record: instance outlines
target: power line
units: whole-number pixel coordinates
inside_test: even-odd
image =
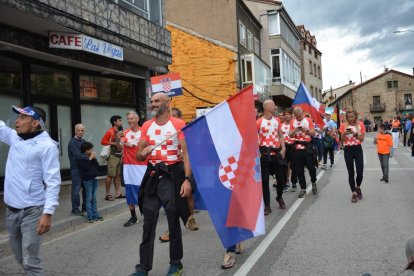
[[[206,100],[195,95],[183,86],[182,89],[189,93],[192,96],[199,100],[210,104],[216,105],[219,103],[215,103],[208,100]]]

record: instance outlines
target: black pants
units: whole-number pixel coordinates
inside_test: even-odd
[[[333,165],[334,163],[334,146],[330,147],[332,148],[325,148],[323,154],[323,162],[326,166],[327,162],[327,156],[329,152],[329,154],[330,164]]]
[[[316,169],[315,160],[313,155],[314,154],[309,152],[305,149],[299,149],[301,150],[296,149],[294,152],[293,159],[293,165],[295,169],[296,174],[299,180],[299,182],[301,189],[306,189],[306,181],[304,172],[305,170],[305,164],[308,169],[311,179],[311,183],[316,183],[317,179],[316,178]]]
[[[285,160],[288,165],[283,167],[284,171],[284,175],[287,182],[288,172],[288,166],[290,167],[291,171],[291,183],[294,185],[296,185],[298,181],[297,182],[297,177],[294,169],[293,162],[294,146],[295,145],[286,145]]]
[[[270,197],[269,180],[269,176],[274,173],[276,175],[277,187],[277,198],[281,198],[283,194],[283,190],[285,183],[285,179],[283,167],[278,165],[277,159],[277,155],[272,155],[268,156],[267,154],[262,154],[260,161],[261,161],[261,166],[262,186],[264,203],[265,207],[270,206]]]
[[[181,261],[183,257],[183,247],[180,222],[174,201],[174,189],[172,181],[169,176],[163,176],[159,181],[156,189],[156,193],[151,195],[145,194],[143,201],[143,214],[144,218],[143,231],[143,237],[140,246],[140,264],[136,265],[136,271],[151,271],[153,264],[154,244],[156,227],[159,215],[159,210],[161,206],[164,206],[167,215],[170,243],[169,253],[170,257],[170,265],[182,266]]]
[[[345,146],[344,149],[344,155],[349,177],[349,184],[352,192],[355,192],[355,180],[358,187],[361,185],[363,178],[363,171],[364,167],[363,154],[362,146],[361,145],[357,145],[355,146]],[[355,177],[354,163],[355,163],[356,171],[357,176]]]

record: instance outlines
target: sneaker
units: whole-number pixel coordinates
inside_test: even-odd
[[[327,165],[325,164],[323,164],[321,168],[321,169],[326,170],[327,170]]]
[[[361,193],[361,188],[357,187],[356,190],[357,196],[359,200],[362,200],[363,198],[362,191]]]
[[[332,169],[334,165],[335,164],[331,164],[330,167],[330,169]]]
[[[272,211],[270,207],[271,206],[266,206],[264,210],[264,214],[265,216],[270,214]]]
[[[137,223],[138,222],[138,218],[136,216],[132,216],[125,224],[124,222],[124,227],[128,227],[133,225]]]
[[[296,184],[292,184],[291,191],[292,192],[296,192],[297,191],[297,187]]]
[[[71,215],[80,216],[84,216],[84,215],[81,211],[77,210],[74,211],[73,212],[72,210]]]
[[[148,272],[144,271],[138,271],[134,273],[129,276],[148,276]]]
[[[159,240],[162,242],[169,242],[170,240],[169,235],[169,231],[167,230],[164,234],[159,237]]]
[[[238,243],[236,245],[235,253],[238,254],[242,254],[244,251],[244,243],[242,242]]]
[[[284,186],[283,191],[283,193],[287,192],[289,189],[289,187],[288,186]]]
[[[380,181],[384,181],[385,179],[383,176],[380,180]]]
[[[188,218],[187,222],[186,227],[190,229],[191,231],[195,231],[200,229],[199,228],[196,223],[195,219],[193,215],[192,215]]]
[[[317,195],[317,187],[316,183],[312,183],[312,191],[313,195]]]
[[[388,183],[388,179],[384,179],[385,183]]]
[[[298,197],[299,198],[304,198],[306,195],[306,190],[302,189],[299,194]]]
[[[351,202],[354,203],[356,203],[358,201],[358,197],[357,194],[352,194]]]
[[[89,219],[88,222],[90,223],[92,223],[96,220],[92,219]]]
[[[229,252],[224,255],[224,259],[222,264],[221,267],[223,269],[228,269],[234,266],[235,261],[234,254],[235,253]]]
[[[282,197],[281,198],[277,198],[276,196],[276,201],[278,202],[280,209],[286,209],[286,206]]]
[[[182,275],[183,271],[183,266],[171,265],[170,265],[169,269],[166,275],[169,276],[177,276]]]
[[[99,216],[95,218],[95,221],[102,221],[105,219],[101,216]]]

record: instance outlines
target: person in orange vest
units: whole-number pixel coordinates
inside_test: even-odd
[[[381,181],[385,181],[385,183],[388,183],[389,179],[389,158],[392,157],[393,153],[393,140],[390,133],[385,131],[385,125],[381,123],[378,128],[378,133],[374,140],[374,142],[377,146],[377,151],[379,158],[383,175],[383,177],[379,180]]]

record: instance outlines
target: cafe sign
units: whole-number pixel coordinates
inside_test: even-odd
[[[49,32],[49,47],[52,48],[68,49],[75,50],[81,50],[95,54],[122,61],[123,59],[123,48],[113,44],[106,41],[101,40],[85,35],[81,34],[67,33],[53,32]]]

